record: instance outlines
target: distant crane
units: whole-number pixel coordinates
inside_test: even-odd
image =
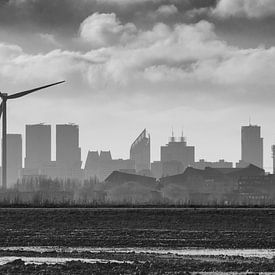
[[[9,95],[6,93],[1,93],[0,91],[0,97],[2,100],[2,102],[0,106],[0,119],[2,115],[2,187],[5,191],[7,187],[7,100],[19,98],[34,92],[56,85],[66,82],[64,81],[54,83],[29,90],[24,91]]]

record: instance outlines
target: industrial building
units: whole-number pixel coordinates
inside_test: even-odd
[[[187,142],[183,136],[181,136],[178,141],[173,135],[170,139],[168,144],[164,146],[161,146],[161,161],[163,165],[163,170],[162,174],[165,176],[169,176],[181,173],[189,166],[193,166],[195,161],[195,147],[193,146],[187,146]]]

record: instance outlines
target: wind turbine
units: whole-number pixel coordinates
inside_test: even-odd
[[[5,191],[7,187],[7,101],[10,99],[16,99],[43,89],[56,85],[57,85],[62,83],[66,81],[62,81],[39,87],[29,90],[24,91],[9,95],[6,93],[1,93],[0,91],[0,97],[2,100],[2,102],[0,106],[0,119],[3,114],[2,119],[2,187]]]

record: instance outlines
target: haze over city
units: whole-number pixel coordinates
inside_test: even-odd
[[[1,91],[10,93],[65,79],[67,85],[38,93],[16,102],[10,102],[8,112],[8,128],[10,133],[23,133],[25,124],[44,122],[52,124],[74,122],[80,126],[80,144],[83,150],[82,158],[84,162],[88,150],[111,150],[114,157],[129,158],[129,146],[142,129],[146,127],[149,131],[153,141],[152,150],[152,160],[160,159],[159,147],[166,143],[173,127],[176,135],[180,135],[182,129],[189,143],[196,146],[196,160],[202,158],[213,161],[222,158],[235,162],[240,159],[240,125],[247,125],[250,115],[253,124],[261,125],[264,139],[264,168],[271,171],[272,162],[270,148],[275,139],[274,114],[273,104],[275,83],[274,76],[274,8],[273,1],[195,1],[163,0],[150,1],[144,0],[120,0],[86,1],[58,0],[48,1],[40,0],[30,1],[2,0],[0,12],[0,73]]]

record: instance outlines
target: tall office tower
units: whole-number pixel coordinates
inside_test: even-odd
[[[143,131],[132,144],[130,150],[130,159],[134,161],[135,163],[135,169],[137,173],[142,173],[150,170],[150,136],[147,132],[145,128]]]
[[[194,165],[195,157],[195,147],[193,146],[187,146],[187,144],[184,137],[180,137],[179,141],[176,140],[174,136],[172,136],[169,142],[166,146],[162,146],[161,149],[161,161],[163,165],[163,175],[165,176],[169,176],[174,174],[183,172],[188,166],[190,166]]]
[[[22,136],[19,134],[7,134],[7,182],[8,188],[11,188],[17,181],[20,177],[20,175],[22,167]]]
[[[56,125],[56,163],[59,175],[59,177],[64,178],[70,178],[81,179],[81,149],[79,146],[79,129],[78,125],[72,124],[64,124],[62,125]]]
[[[256,126],[250,125],[248,126],[243,126],[241,129],[241,159],[243,162],[255,165],[261,168],[263,168],[263,139],[261,136],[261,130],[260,126]]]
[[[26,170],[32,170],[34,174],[39,174],[41,169],[45,166],[49,165],[51,161],[51,126],[42,124],[37,124],[33,125],[26,125],[26,149],[25,166]]]

